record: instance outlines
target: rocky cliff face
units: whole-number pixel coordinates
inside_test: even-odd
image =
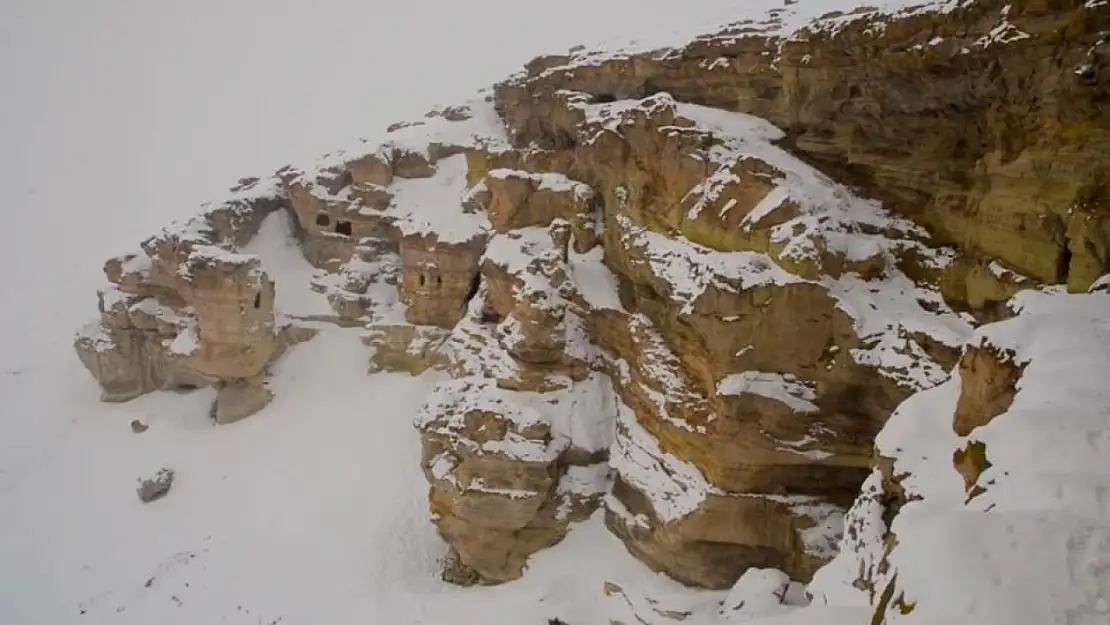
[[[965,434],[1005,408],[1020,369],[988,345],[960,353],[978,322],[1010,314],[998,304],[1023,289],[1051,283],[1082,291],[1109,268],[1110,103],[1109,8],[1099,1],[944,2],[893,16],[870,10],[831,15],[798,29],[790,3],[763,22],[742,23],[678,49],[632,56],[583,54],[541,58],[479,100],[391,128],[383,144],[325,156],[312,167],[283,169],[180,229],[153,237],[138,254],[108,262],[101,323],[77,339],[78,352],[112,401],[184,385],[218,385],[217,419],[231,421],[266,404],[265,368],[298,331],[284,330],[273,309],[274,286],[254,257],[237,252],[267,212],[284,209],[297,225],[306,259],[322,270],[314,288],[327,293],[339,324],[365,326],[372,371],[442,369],[450,374],[416,417],[433,518],[452,551],[445,573],[459,583],[500,583],[522,576],[530,555],[561,540],[571,523],[602,508],[608,528],[649,566],[689,585],[728,588],[750,567],[777,568],[802,581],[835,555],[845,516],[865,479],[894,482],[871,458],[874,438],[903,399],[946,381],[954,365],[967,380],[954,425]],[[970,485],[977,484],[976,449],[970,445],[954,463]]]
[[[84,328],[74,343],[81,361],[100,383],[103,401],[125,401],[152,391],[216,386],[219,392],[212,414],[220,424],[238,420],[264,407],[273,395],[264,383],[267,367],[291,343],[307,337],[308,332],[280,323],[274,313],[275,286],[257,257],[235,252],[255,234],[263,218],[283,205],[272,187],[256,178],[242,180],[225,203],[206,207],[204,212],[182,224],[173,224],[141,243],[141,250],[108,260],[103,269],[111,285],[98,292],[100,320]]]

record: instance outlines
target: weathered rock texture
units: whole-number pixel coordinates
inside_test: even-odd
[[[870,11],[817,23],[785,41],[758,32],[775,29],[773,24],[742,24],[663,55],[578,61],[573,57],[548,57],[531,62],[525,75],[499,87],[499,108],[508,118],[520,142],[534,141],[551,149],[566,143],[565,128],[573,123],[559,104],[559,90],[581,91],[595,97],[639,97],[663,90],[683,101],[758,115],[785,129],[789,146],[848,183],[860,185],[895,211],[911,217],[929,229],[938,242],[996,259],[1019,273],[1046,282],[1063,282],[1078,292],[1107,270],[1107,171],[1105,155],[1110,149],[1110,125],[1106,100],[1110,86],[1109,10],[1101,3],[1079,0],[1029,1],[978,0],[946,12],[925,11],[896,19]],[[971,265],[960,262],[945,276],[946,294],[951,300],[982,305],[984,298],[1000,302],[1009,294],[966,274]]]
[[[898,499],[897,475],[873,471],[873,438],[902,399],[946,381],[956,362],[970,381],[953,425],[961,433],[1004,409],[1020,371],[994,351],[959,352],[976,322],[1010,314],[998,304],[1023,289],[1056,282],[1083,291],[1110,267],[1108,44],[1110,12],[1105,3],[983,0],[891,17],[869,11],[831,16],[787,37],[777,21],[741,24],[678,49],[632,56],[579,55],[536,59],[487,98],[390,127],[383,145],[327,155],[312,167],[279,170],[280,190],[207,214],[201,239],[167,234],[144,245],[144,254],[108,264],[116,295],[102,297],[103,323],[77,345],[111,400],[184,384],[220,384],[216,413],[239,418],[265,402],[260,377],[282,346],[272,313],[273,287],[254,259],[233,253],[267,211],[285,205],[296,221],[306,259],[325,272],[315,281],[345,325],[366,325],[372,371],[449,372],[416,418],[434,522],[452,549],[444,575],[458,583],[500,583],[522,575],[530,555],[561,540],[570,523],[603,507],[607,527],[649,566],[687,584],[724,589],[752,567],[775,568],[803,581],[834,554],[845,512],[870,474],[869,496]],[[178,316],[144,313],[157,304]]]
[[[274,314],[275,287],[257,257],[236,252],[256,233],[262,220],[285,203],[275,187],[257,179],[248,179],[232,190],[232,198],[181,224],[175,224],[143,242],[141,251],[108,260],[103,270],[112,285],[99,292],[100,321],[83,329],[75,343],[79,358],[100,383],[103,401],[126,401],[152,391],[213,386],[219,390],[212,414],[218,423],[234,422],[264,407],[273,396],[265,383],[266,368],[298,334],[279,325]]]

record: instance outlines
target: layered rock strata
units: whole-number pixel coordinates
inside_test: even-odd
[[[166,233],[144,244],[143,253],[110,262],[102,322],[78,339],[78,351],[111,400],[182,385],[218,385],[230,420],[264,404],[264,371],[284,345],[272,310],[273,286],[255,260],[236,252],[267,212],[283,207],[295,222],[306,259],[321,270],[313,288],[326,293],[338,323],[365,327],[371,370],[449,373],[416,417],[433,519],[452,550],[445,574],[458,583],[500,583],[522,576],[530,555],[561,540],[571,523],[602,508],[606,525],[645,564],[687,584],[725,589],[751,568],[775,568],[803,581],[832,556],[858,488],[890,504],[903,496],[888,458],[873,459],[873,439],[903,399],[946,382],[952,368],[974,380],[953,419],[962,434],[1005,410],[1021,368],[987,346],[960,355],[977,322],[1013,314],[999,304],[1021,290],[1052,282],[1083,291],[1110,267],[1106,155],[1110,146],[1105,2],[1001,2],[937,3],[892,16],[869,10],[827,16],[797,30],[795,5],[675,49],[635,55],[540,57],[484,98],[391,127],[381,142],[327,155],[308,168],[288,167],[203,216],[190,234]],[[951,459],[973,497],[983,469],[981,450],[969,444]],[[145,314],[157,303],[173,316]]]
[[[274,313],[275,286],[256,256],[237,252],[257,231],[264,217],[281,208],[284,201],[278,189],[268,182],[249,178],[232,190],[231,198],[180,224],[172,225],[144,241],[138,251],[108,260],[103,271],[111,284],[98,292],[100,319],[83,329],[74,342],[79,358],[101,385],[103,401],[126,401],[153,391],[215,386],[218,391],[212,414],[218,423],[233,422],[257,411],[270,401],[272,394],[265,382],[267,367],[291,343],[303,337],[303,333],[279,323]]]

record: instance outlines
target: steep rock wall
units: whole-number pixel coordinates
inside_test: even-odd
[[[825,18],[784,37],[781,12],[669,50],[631,56],[584,54],[537,59],[487,97],[390,127],[383,142],[325,156],[310,167],[279,169],[265,194],[200,217],[199,235],[154,237],[134,256],[109,262],[105,273],[126,297],[102,296],[102,321],[77,340],[78,353],[113,401],[173,386],[218,384],[227,420],[255,411],[268,401],[263,374],[284,344],[272,306],[274,286],[253,257],[236,253],[267,212],[285,208],[295,220],[306,259],[323,271],[312,287],[327,294],[338,324],[366,326],[371,371],[444,369],[449,374],[416,417],[433,521],[451,549],[444,577],[458,583],[502,583],[523,575],[530,555],[561,540],[571,523],[602,507],[607,527],[649,566],[689,585],[727,588],[751,567],[774,567],[804,581],[835,554],[847,506],[870,502],[895,511],[910,498],[889,455],[873,458],[873,439],[902,400],[947,381],[952,366],[976,381],[953,416],[957,431],[982,426],[983,414],[1004,412],[1018,371],[991,351],[960,354],[975,322],[1012,313],[996,305],[1020,290],[1056,281],[1081,290],[1107,269],[1107,210],[1106,3],[962,1],[953,0],[891,17],[868,10]],[[972,496],[990,454],[969,443],[945,458]],[[178,317],[149,317],[150,302],[170,308]],[[889,584],[870,560],[866,583]]]
[[[1003,2],[989,1],[947,3],[945,11],[925,10],[896,19],[871,11],[828,18],[785,38],[761,34],[775,29],[774,17],[763,24],[740,24],[676,50],[627,58],[549,57],[535,60],[520,77],[498,86],[498,104],[514,131],[514,140],[557,148],[566,143],[566,115],[553,103],[559,90],[579,91],[601,98],[637,97],[664,90],[679,100],[758,115],[786,130],[788,145],[846,183],[856,185],[927,228],[937,241],[1002,262],[1005,267],[1042,282],[1063,282],[1080,292],[1107,269],[1108,172],[1104,156],[1110,149],[1110,110],[1107,106],[1110,10],[1102,3],[1079,0]],[[1015,291],[971,261],[952,268],[943,280],[948,299],[976,308],[1003,300]],[[918,280],[930,272],[911,271]]]

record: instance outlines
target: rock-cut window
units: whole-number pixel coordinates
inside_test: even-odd
[[[320,227],[325,227],[329,226],[331,221],[329,215],[325,213],[321,213],[317,215],[315,220],[315,224]]]
[[[352,223],[349,221],[344,220],[336,221],[335,228],[335,232],[339,234],[347,236],[351,236],[353,232]]]

